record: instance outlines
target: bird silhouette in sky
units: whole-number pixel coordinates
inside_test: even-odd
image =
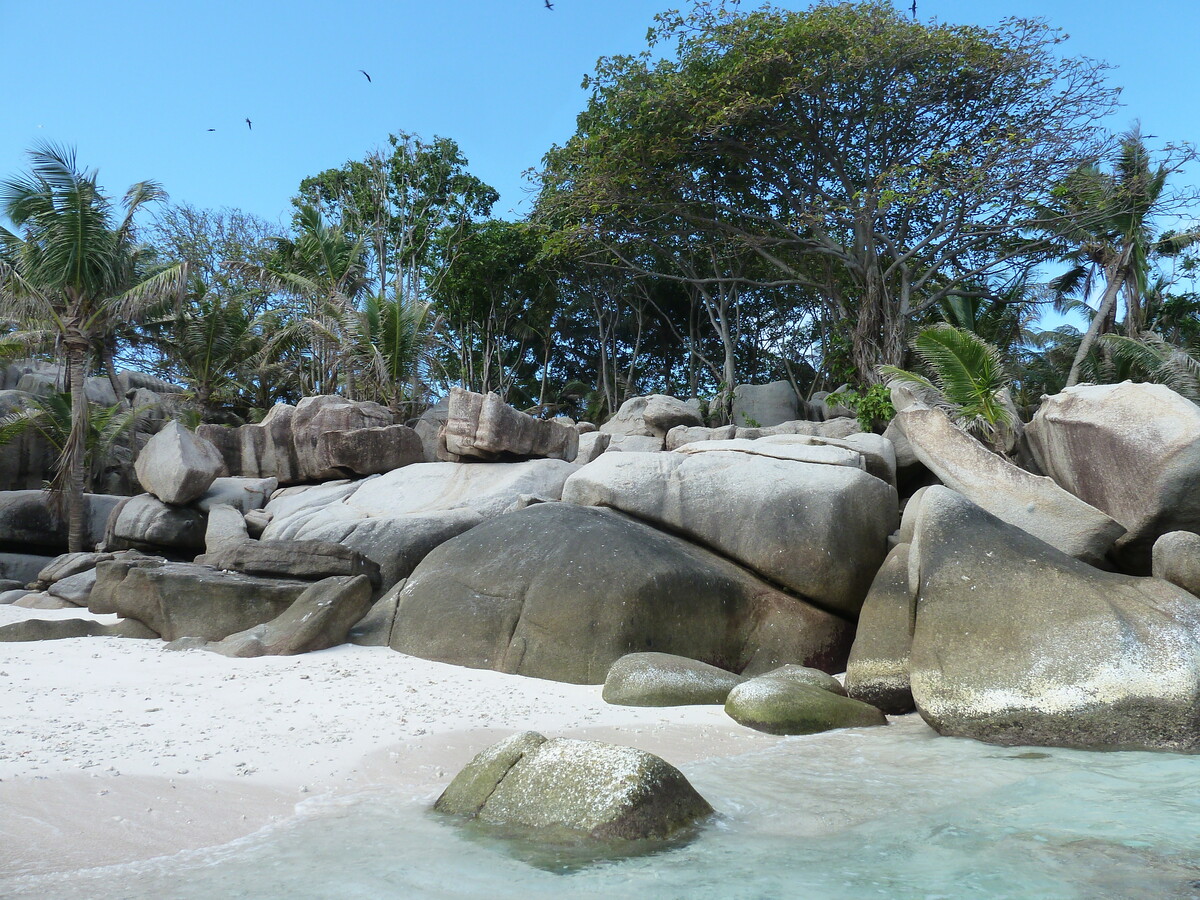
[[[244,121],[245,121],[247,125],[249,130],[252,130],[252,124],[251,119],[247,117]]]
[[[917,4],[916,0],[914,0],[911,7],[911,11],[914,19],[916,19],[917,15]]]
[[[360,69],[358,71],[365,76],[368,82],[372,82],[371,76],[364,70]]]
[[[217,130],[214,128],[208,128],[207,131],[210,132],[214,132]]]
[[[554,5],[548,0],[544,0],[545,8],[552,11],[554,9]]]

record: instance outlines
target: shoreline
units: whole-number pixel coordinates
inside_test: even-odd
[[[161,642],[93,637],[0,645],[0,719],[5,725],[0,755],[0,879],[50,875],[137,861],[225,844],[296,816],[298,802],[331,799],[377,787],[401,789],[414,800],[438,792],[480,750],[515,731],[534,730],[553,736],[609,741],[653,752],[677,766],[717,756],[735,756],[772,746],[782,739],[739,726],[719,706],[627,707],[606,704],[599,685],[573,685],[427,661],[381,647],[343,646],[298,656],[232,659],[200,650],[168,651]],[[36,610],[0,606],[0,624],[30,618],[97,618],[86,609]]]

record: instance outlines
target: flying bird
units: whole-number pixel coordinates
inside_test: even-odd
[[[210,132],[214,132],[217,130],[214,128],[208,128],[207,131]]]
[[[364,70],[360,69],[358,71],[365,76],[368,82],[372,82],[371,76]]]
[[[548,0],[544,0],[545,8],[552,11],[554,9],[554,5]]]
[[[916,19],[917,15],[917,4],[916,0],[914,0],[911,7],[911,11],[914,19]]]
[[[245,120],[249,130],[252,130],[252,124],[251,119],[247,117]]]

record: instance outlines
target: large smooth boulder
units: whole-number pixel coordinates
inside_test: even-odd
[[[401,427],[393,427],[393,415],[381,404],[348,400],[339,396],[323,395],[302,398],[295,407],[277,403],[260,423],[231,428],[214,425],[201,425],[196,432],[217,446],[231,474],[251,478],[274,477],[283,485],[343,478],[349,475],[365,476],[390,470],[399,460],[402,464],[416,458],[413,436]]]
[[[278,486],[278,479],[273,477],[261,478],[251,478],[239,476],[226,476],[216,478],[207,490],[193,505],[197,510],[207,513],[213,506],[226,505],[234,507],[244,514],[265,506]]]
[[[339,473],[334,477],[353,476],[387,472],[407,465],[424,461],[424,452],[420,438],[414,430],[404,425],[390,425],[341,431],[331,430],[320,432],[317,438],[316,458],[322,471]]]
[[[615,415],[599,427],[599,431],[612,435],[629,435],[664,438],[672,428],[680,426],[702,426],[703,421],[698,404],[693,404],[665,395],[655,394],[630,398],[622,404]]]
[[[536,840],[573,843],[582,838],[594,840],[638,840],[667,838],[709,816],[713,810],[677,769],[657,756],[636,749],[590,741],[545,738],[532,731],[512,736],[478,754],[455,778],[435,803],[435,811],[509,829],[528,830]]]
[[[290,421],[291,439],[297,463],[296,479],[303,481],[320,481],[345,477],[349,474],[361,476],[386,471],[393,459],[393,452],[385,447],[381,457],[376,459],[354,455],[354,450],[370,450],[377,442],[368,439],[359,444],[352,441],[322,445],[322,436],[330,432],[346,433],[364,429],[387,428],[393,425],[393,417],[388,409],[377,403],[366,401],[352,401],[338,396],[322,395],[302,398],[297,404]],[[331,448],[345,451],[346,455],[336,459],[329,455]],[[400,443],[399,432],[392,432]]]
[[[820,686],[791,678],[766,675],[743,682],[731,690],[725,702],[725,712],[740,724],[756,730],[779,735],[811,734],[841,728],[887,725],[886,716],[879,710],[863,702],[846,697]]]
[[[611,507],[688,537],[748,567],[768,579],[826,609],[851,618],[857,615],[875,572],[888,552],[887,537],[898,524],[898,501],[893,487],[863,471],[862,456],[842,448],[737,441],[691,444],[676,452],[652,454],[606,454],[569,477],[563,491],[564,501],[580,505]],[[831,464],[813,463],[819,456]]]
[[[913,697],[921,716],[940,733],[1002,744],[1052,745],[1083,748],[1200,751],[1200,600],[1169,582],[1099,571],[997,518],[946,487],[931,487],[923,494],[917,514],[909,569],[919,597],[909,666]]]
[[[157,636],[135,620],[125,620],[112,624],[103,624],[94,620],[74,619],[58,619],[54,620],[28,619],[0,627],[0,642],[25,642],[67,639],[95,636],[121,637],[147,639]]]
[[[48,594],[66,601],[76,606],[85,606],[96,581],[96,573],[94,568],[67,576],[51,584],[46,590]]]
[[[801,419],[802,402],[791,383],[785,380],[760,385],[746,384],[737,385],[733,391],[732,419],[734,425],[746,427],[767,427]]]
[[[548,502],[487,521],[436,548],[415,569],[401,592],[390,645],[400,652],[450,663],[575,683],[601,683],[617,659],[630,652],[655,651],[684,656],[742,674],[756,674],[789,662],[838,671],[848,650],[852,628],[848,621],[786,594],[717,555],[610,510]]]
[[[0,577],[7,581],[14,581],[24,585],[32,583],[38,580],[39,573],[56,558],[41,555],[17,553],[0,553]]]
[[[131,548],[152,550],[165,549],[180,551],[198,551],[204,548],[206,521],[204,514],[192,508],[170,505],[147,493],[124,499],[114,511],[106,539],[109,549]]]
[[[676,450],[687,444],[699,441],[740,439],[751,440],[786,435],[802,435],[820,438],[839,439],[861,434],[862,430],[855,420],[850,418],[835,418],[824,421],[795,420],[772,426],[748,427],[733,425],[711,427],[679,425],[667,433],[665,449]]]
[[[1200,531],[1200,407],[1163,385],[1124,382],[1116,385],[1079,385],[1046,399],[1025,431],[1030,447],[1041,469],[1063,488],[1117,520],[1127,531],[1114,548],[1122,567],[1134,574],[1150,573],[1153,542],[1169,531]]]
[[[761,678],[772,678],[817,687],[843,697],[847,696],[847,692],[840,682],[833,675],[814,668],[792,664],[787,664],[762,674]]]
[[[418,418],[408,423],[418,435],[422,445],[425,462],[437,462],[441,431],[447,422],[449,411],[449,397],[445,397],[436,404],[423,412]]]
[[[282,494],[266,506],[273,517],[262,533],[263,540],[313,539],[345,544],[380,564],[384,589],[406,577],[431,549],[488,518],[502,514],[526,495],[555,500],[561,497],[562,486],[576,466],[561,460],[544,459],[513,463],[470,464],[418,463],[363,481]]]
[[[275,477],[280,485],[304,482],[292,437],[292,420],[296,411],[295,407],[285,404],[275,404],[261,422],[243,425],[235,428],[221,425],[201,424],[195,433],[211,442],[221,453],[227,469],[232,475],[253,478]]]
[[[97,565],[97,581],[88,601],[88,608],[94,613],[114,613],[141,622],[168,641],[184,637],[194,637],[217,642],[231,634],[271,621],[286,610],[313,583],[294,579],[269,579],[187,563],[166,563],[160,560],[114,560]]]
[[[573,461],[577,455],[579,434],[575,428],[557,422],[538,419],[514,409],[494,393],[480,394],[455,387],[450,392],[447,421],[441,432],[438,459],[453,462],[472,459],[487,461],[550,458]]]
[[[65,513],[54,509],[50,493],[39,490],[0,492],[0,546],[13,552],[19,548],[56,555],[56,551],[66,551],[68,543],[68,528]],[[102,494],[84,494],[87,505],[87,541],[89,546],[93,546],[104,538],[106,522],[115,507],[126,498]]]
[[[149,440],[138,455],[135,465],[135,473],[144,490],[166,503],[179,506],[187,504],[202,497],[217,477],[225,473],[225,464],[221,454],[211,442],[196,435],[176,421],[170,421]]]
[[[263,541],[259,540],[243,540],[218,543],[216,548],[196,558],[195,563],[219,569],[260,576],[310,580],[325,579],[334,576],[350,577],[363,576],[375,587],[380,584],[380,566],[352,548],[333,542],[314,540]]]
[[[615,662],[606,676],[602,696],[606,702],[616,705],[653,707],[672,706],[723,704],[730,690],[745,680],[745,677],[696,660],[664,653],[646,652],[627,654]]]
[[[242,543],[251,539],[244,514],[234,507],[226,504],[218,504],[208,509],[204,541],[206,553],[215,553],[220,546]]]
[[[916,593],[909,581],[909,543],[900,543],[891,551],[876,575],[860,613],[855,638],[846,669],[845,688],[848,695],[894,715],[911,712],[914,708],[908,669],[914,623],[916,616]]]
[[[36,580],[48,585],[77,574],[93,569],[100,562],[115,558],[112,553],[85,552],[64,554],[57,557],[39,572]]]
[[[1152,577],[1163,579],[1172,583],[1195,595],[1200,596],[1200,534],[1193,532],[1178,531],[1165,533],[1155,541],[1152,553]]]
[[[371,606],[372,586],[368,578],[359,575],[330,577],[317,582],[304,591],[285,611],[272,620],[207,645],[206,649],[236,658],[248,658],[269,655],[283,656],[323,650],[345,642],[348,631],[364,616]]]
[[[1096,564],[1102,561],[1116,539],[1124,533],[1122,525],[1101,511],[1063,489],[1050,478],[1031,474],[989,450],[973,437],[954,425],[945,412],[916,402],[897,414],[896,421],[907,437],[916,456],[945,485],[957,491],[999,518],[1050,544],[1068,555]]]

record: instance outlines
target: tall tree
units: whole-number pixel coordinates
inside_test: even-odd
[[[468,162],[454,140],[439,136],[427,141],[414,134],[401,132],[388,136],[388,148],[370,151],[362,161],[352,161],[305,179],[294,202],[298,210],[314,206],[330,222],[353,239],[361,240],[366,251],[365,270],[370,291],[378,296],[394,295],[410,301],[428,301],[455,255],[470,225],[488,216],[499,194],[467,170]]]
[[[180,288],[186,272],[182,263],[149,275],[143,270],[144,248],[138,243],[134,216],[145,204],[165,198],[165,194],[155,182],[139,182],[126,191],[122,209],[117,209],[98,187],[96,170],[80,170],[73,150],[43,143],[30,151],[31,171],[0,182],[0,209],[18,230],[0,229],[4,250],[0,265],[0,313],[23,322],[45,322],[55,332],[66,356],[71,392],[71,430],[63,448],[56,487],[67,503],[70,551],[86,549],[85,460],[89,413],[84,387],[92,350],[118,323],[136,317],[137,311]]]
[[[1057,239],[1070,268],[1051,283],[1060,295],[1088,299],[1098,278],[1103,277],[1104,289],[1097,309],[1077,349],[1066,386],[1078,384],[1083,364],[1100,335],[1115,327],[1119,298],[1125,301],[1125,329],[1128,337],[1138,338],[1145,324],[1144,307],[1154,255],[1175,255],[1200,239],[1200,232],[1155,234],[1155,225],[1158,218],[1177,209],[1184,197],[1167,191],[1167,178],[1195,155],[1189,151],[1175,152],[1155,165],[1139,131],[1135,128],[1122,136],[1109,173],[1094,164],[1082,167],[1069,174],[1055,189],[1052,204],[1040,217],[1046,230]]]
[[[764,268],[707,272],[698,283],[806,286],[826,309],[800,312],[799,323],[821,317],[847,338],[851,360],[862,379],[875,380],[879,363],[903,364],[909,328],[926,310],[956,295],[984,293],[1034,262],[1039,248],[1018,239],[1031,218],[1033,201],[1080,164],[1095,159],[1102,141],[1096,123],[1116,97],[1102,82],[1103,65],[1055,56],[1060,36],[1038,21],[1011,20],[995,29],[913,22],[884,2],[821,4],[801,13],[768,7],[749,13],[703,1],[687,14],[662,14],[650,34],[652,52],[601,60],[574,137],[547,155],[538,212],[615,252],[638,240],[651,241],[666,255],[683,236],[739,245],[762,261]],[[661,277],[697,278],[662,270]]]

